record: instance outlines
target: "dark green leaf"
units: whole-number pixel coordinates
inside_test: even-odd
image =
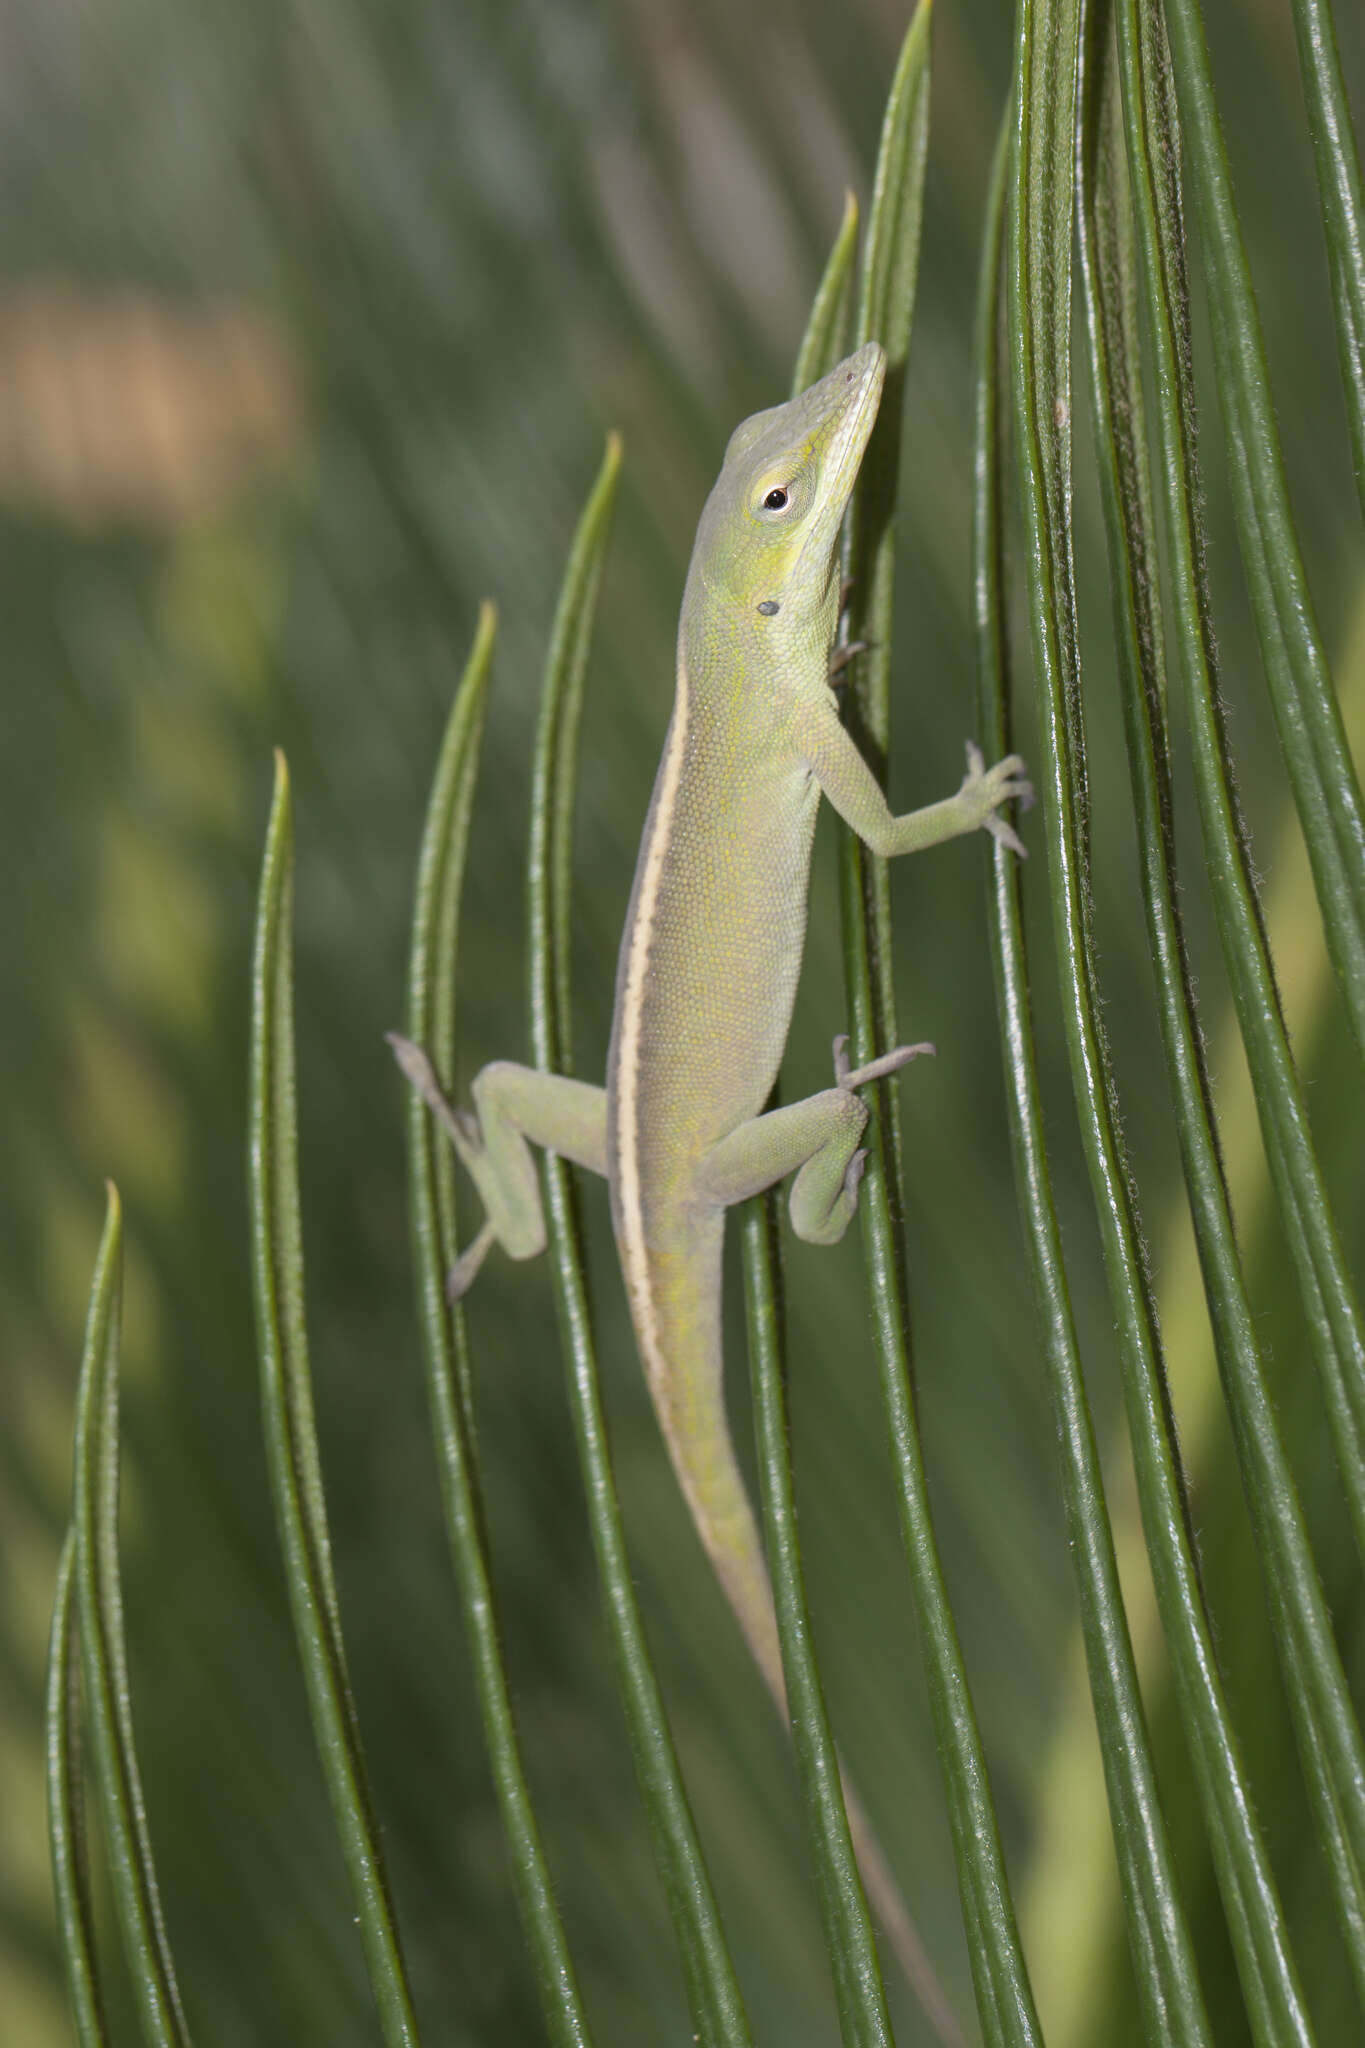
[[[135,1745],[124,1636],[118,1553],[119,1456],[118,1389],[122,1278],[122,1215],[117,1190],[109,1183],[107,1216],[93,1280],[77,1410],[73,1512],[76,1604],[100,1803],[123,1942],[147,2048],[188,2048],[189,2038],[161,1907]]]
[[[1081,246],[1101,480],[1114,593],[1120,680],[1143,873],[1143,900],[1160,1001],[1160,1021],[1189,1199],[1238,1458],[1278,1625],[1276,1632],[1306,1777],[1329,1858],[1348,1954],[1365,1989],[1365,1754],[1272,1400],[1236,1243],[1180,914],[1162,630],[1136,329],[1136,262],[1112,44],[1109,37],[1093,55],[1082,185]]]
[[[1294,18],[1330,266],[1339,354],[1357,487],[1365,514],[1365,190],[1337,43],[1330,0],[1294,0]]]
[[[315,1734],[353,1891],[357,1917],[385,2041],[393,2048],[416,2048],[419,2039],[369,1787],[344,1650],[315,1427],[304,1305],[304,1272],[298,1180],[292,973],[292,822],[288,776],[283,754],[277,754],[275,793],[262,867],[253,980],[250,1123],[250,1187],[253,1263],[264,1426],[277,1524]]]
[[[555,2048],[592,2048],[588,2029],[522,1764],[498,1630],[470,1405],[469,1368],[461,1306],[447,1302],[445,1281],[458,1251],[452,1149],[415,1091],[410,1092],[407,1108],[409,1183],[419,1303],[444,1509],[492,1768],[511,1854],[520,1910],[535,1964],[546,2022]],[[407,1035],[428,1050],[439,1079],[449,1086],[454,1042],[454,1008],[461,885],[496,621],[492,605],[484,604],[473,648],[449,716],[430,797],[418,865],[408,983]]]
[[[634,1591],[603,1412],[572,1171],[564,1160],[546,1153],[543,1171],[559,1319],[569,1370],[569,1394],[604,1602],[636,1766],[683,1960],[694,2024],[704,2048],[748,2048],[750,2032],[676,1756]],[[579,524],[562,585],[544,678],[535,763],[528,879],[533,1053],[541,1071],[570,1071],[570,928],[572,828],[579,724],[593,621],[621,461],[620,441],[612,434],[597,481]]]
[[[854,1792],[844,1781],[829,1724],[810,1626],[796,1522],[785,1399],[785,1361],[776,1190],[744,1205],[741,1227],[746,1309],[766,1540],[793,1730],[808,1815],[825,1928],[846,2040],[874,2042],[888,2037],[889,2023],[863,1880],[874,1890],[899,1961],[941,2040],[960,2040],[958,2024]],[[831,319],[830,306],[846,304],[856,249],[856,210],[850,197],[803,338],[791,387],[795,395],[834,367],[844,348],[843,317]]]
[[[1303,1091],[1288,1040],[1243,824],[1221,708],[1213,627],[1204,573],[1181,203],[1173,178],[1181,151],[1163,29],[1153,10],[1126,5],[1118,9],[1127,142],[1161,402],[1157,410],[1162,456],[1158,480],[1170,530],[1175,598],[1172,620],[1191,712],[1196,787],[1220,934],[1256,1095],[1266,1152],[1290,1242],[1361,1556],[1365,1558],[1365,1323],[1315,1149]]]
[[[64,1542],[59,1565],[50,1644],[46,1722],[49,1830],[58,1926],[69,1998],[80,2048],[106,2048],[107,2030],[97,1963],[85,1819],[85,1789],[82,1744],[78,1628],[74,1595],[76,1540],[73,1528]]]
[[[764,1531],[775,1602],[793,1737],[808,1811],[827,1942],[834,1963],[842,2040],[847,2048],[882,2048],[893,2041],[876,1948],[850,1827],[850,1813],[858,1810],[842,1779],[815,1656],[801,1560],[792,1475],[784,1380],[775,1202],[758,1199],[746,1205],[742,1225],[747,1320]],[[961,2040],[955,2023],[931,1974],[915,1978],[915,1987],[943,2040]]]
[[[835,366],[845,352],[858,249],[858,207],[854,193],[845,193],[844,212],[812,307],[794,369],[791,388],[793,397],[808,388]]]
[[[977,2004],[988,2044],[1037,2042],[1038,2024],[1019,1941],[982,1749],[935,1538],[913,1400],[894,1081],[869,1091],[868,1167],[859,1195],[876,1346],[897,1481],[898,1502],[945,1781]],[[884,783],[886,762],[893,516],[899,472],[900,406],[917,268],[923,161],[927,144],[929,10],[921,6],[907,36],[884,123],[866,251],[858,339],[879,335],[888,351],[887,399],[860,478],[852,514],[850,637],[874,641],[849,694],[848,723]],[[887,863],[870,858],[850,831],[839,834],[846,986],[853,1060],[864,1062],[896,1043]]]
[[[1019,862],[998,844],[993,852],[991,936],[1005,1054],[1018,1197],[1025,1224],[1039,1325],[1057,1429],[1062,1483],[1086,1656],[1139,1997],[1148,2036],[1193,2048],[1210,2040],[1190,1933],[1171,1856],[1123,1604],[1098,1448],[1084,1382],[1047,1151],[1037,1066]],[[991,756],[1010,752],[1008,640],[1005,600],[1002,389],[1008,406],[1007,368],[1001,346],[1000,278],[1010,122],[1001,137],[983,252],[978,323],[973,575],[981,734]]]
[[[1246,574],[1281,744],[1311,861],[1330,951],[1363,1059],[1365,1055],[1365,809],[1309,592],[1290,504],[1260,327],[1215,100],[1202,22],[1195,0],[1167,0],[1176,83],[1187,135],[1190,176],[1198,208],[1212,322],[1217,385],[1229,449],[1233,497]],[[1344,279],[1338,255],[1348,226],[1354,226],[1356,266],[1361,232],[1357,169],[1355,213],[1335,212],[1334,269]],[[1344,137],[1338,136],[1335,164],[1344,167]]]
[[[1014,205],[1010,227],[1010,339],[1032,642],[1042,741],[1049,878],[1073,1084],[1117,1326],[1133,1457],[1156,1592],[1187,1723],[1208,1829],[1257,2039],[1269,2044],[1312,2039],[1279,1904],[1227,1710],[1198,1576],[1133,1185],[1119,1140],[1109,1055],[1099,1018],[1089,879],[1089,829],[1083,772],[1083,718],[1072,562],[1071,397],[1069,354],[1071,249],[1080,10],[1073,0],[1039,0],[1022,8],[1016,109]]]

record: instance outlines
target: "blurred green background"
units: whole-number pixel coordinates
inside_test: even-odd
[[[399,1084],[381,1038],[401,1016],[409,895],[424,798],[448,699],[485,593],[503,620],[469,870],[459,1030],[465,1079],[488,1056],[526,1052],[522,908],[531,719],[553,592],[610,424],[627,444],[584,727],[576,921],[579,1071],[600,1071],[617,936],[671,690],[672,635],[692,527],[735,420],[783,392],[846,184],[864,190],[904,15],[890,0],[126,0],[5,10],[0,90],[0,2039],[16,2048],[67,2040],[46,1869],[40,1702],[81,1326],[106,1174],[123,1192],[127,1235],[124,1573],[137,1731],[172,1943],[192,2028],[204,2042],[340,2044],[376,2037],[338,1849],[315,1763],[268,1503],[259,1425],[243,1205],[247,952],[272,746],[286,749],[298,808],[297,952],[303,1191],[316,1396],[353,1678],[420,2012],[429,2044],[528,2044],[542,2039],[483,1752],[440,1517],[410,1292]],[[1128,2040],[1128,1972],[1014,1199],[984,929],[984,848],[942,848],[896,875],[902,1017],[940,1055],[904,1084],[918,1383],[939,1527],[1048,2039]],[[613,1695],[545,1274],[490,1262],[469,1313],[490,1524],[520,1728],[585,1997],[603,2044],[685,2041],[691,2034],[661,1893]],[[1137,902],[1094,491],[1080,430],[1083,649],[1091,702],[1101,972],[1190,1468],[1196,1523],[1236,1711],[1323,2043],[1353,2038],[1344,1967],[1313,1846],[1191,1259]],[[598,1189],[587,1202],[617,1470],[644,1610],[758,2038],[792,2045],[834,2038],[792,1762],[684,1517],[646,1404]],[[961,2010],[971,2004],[853,1241],[789,1257],[794,1425],[811,1587],[839,1735]],[[955,787],[973,718],[967,607],[969,351],[982,196],[1013,53],[1007,11],[944,0],[936,27],[924,260],[906,406],[892,793],[899,809]],[[1355,740],[1365,753],[1365,560],[1341,412],[1310,158],[1286,0],[1210,0],[1208,23],[1309,569]],[[1349,1246],[1365,1243],[1365,1103],[1325,967],[1276,755],[1226,502],[1216,409],[1205,407],[1212,569],[1235,746],[1297,1043]],[[1166,1682],[1121,1437],[1111,1325],[1071,1114],[1039,860],[1030,871],[1042,1057],[1090,1389],[1108,1454],[1137,1640],[1214,2028],[1220,2043],[1247,2038]],[[1365,1677],[1365,1613],[1187,828],[1186,903],[1256,1303],[1348,1667]],[[841,1026],[832,839],[823,830],[789,1082],[821,1086]],[[1365,91],[1365,15],[1343,8],[1343,57]],[[738,1314],[731,1341],[737,1434],[748,1454]],[[899,2039],[924,2038],[896,1986]]]

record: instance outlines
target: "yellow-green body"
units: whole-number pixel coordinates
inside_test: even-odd
[[[725,1209],[793,1173],[790,1212],[797,1235],[820,1244],[840,1238],[856,1208],[866,1110],[856,1090],[930,1047],[903,1047],[850,1074],[836,1039],[834,1085],[816,1096],[764,1113],[784,1052],[804,944],[811,845],[822,792],[876,854],[896,855],[982,826],[1023,852],[997,807],[1029,792],[1016,756],[986,772],[974,748],[961,791],[941,803],[897,818],[840,720],[830,680],[830,650],[840,611],[839,532],[881,394],[884,354],[870,343],[810,390],[737,428],[699,526],[680,617],[675,704],[644,831],[621,949],[606,1090],[499,1061],[474,1081],[475,1117],[448,1108],[420,1051],[395,1040],[404,1069],[442,1117],[485,1202],[486,1222],[451,1278],[456,1293],[468,1286],[492,1243],[529,1258],[546,1242],[530,1141],[605,1174],[632,1320],[662,1433],[702,1541],[775,1699],[785,1705],[781,1660],[763,1552],[730,1440],[722,1388],[721,1277]],[[867,1888],[902,1949],[914,1938],[862,1817],[852,1816]]]

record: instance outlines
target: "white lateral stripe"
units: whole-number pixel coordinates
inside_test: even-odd
[[[642,1213],[639,1147],[639,1067],[646,980],[663,865],[673,822],[686,745],[689,702],[686,670],[679,656],[671,731],[663,762],[651,833],[644,862],[622,998],[617,1080],[619,1147],[619,1194],[622,1229],[622,1261],[645,1363],[656,1381],[666,1370],[652,1295]]]

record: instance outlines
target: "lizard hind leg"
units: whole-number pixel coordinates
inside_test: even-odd
[[[835,1086],[813,1096],[773,1109],[742,1123],[712,1147],[703,1164],[699,1189],[721,1206],[731,1206],[794,1174],[788,1206],[794,1233],[807,1242],[828,1246],[841,1240],[856,1209],[866,1157],[859,1144],[869,1113],[856,1091],[933,1048],[927,1045],[900,1047],[856,1070],[849,1069],[843,1038],[835,1041]]]
[[[395,1032],[387,1036],[401,1070],[443,1127],[483,1201],[486,1221],[448,1275],[448,1294],[452,1300],[467,1291],[495,1241],[515,1260],[531,1259],[545,1249],[546,1233],[537,1172],[530,1145],[540,1145],[599,1173],[606,1173],[605,1090],[501,1060],[484,1066],[472,1084],[474,1115],[450,1104],[424,1051]]]
[[[834,1039],[835,1091],[851,1107],[840,1119],[831,1117],[823,1145],[803,1164],[793,1183],[789,1204],[792,1225],[797,1235],[806,1241],[827,1246],[841,1240],[857,1208],[859,1188],[866,1166],[867,1152],[858,1145],[868,1113],[854,1091],[899,1069],[917,1056],[935,1052],[931,1043],[901,1046],[853,1071],[848,1065],[846,1035]]]

